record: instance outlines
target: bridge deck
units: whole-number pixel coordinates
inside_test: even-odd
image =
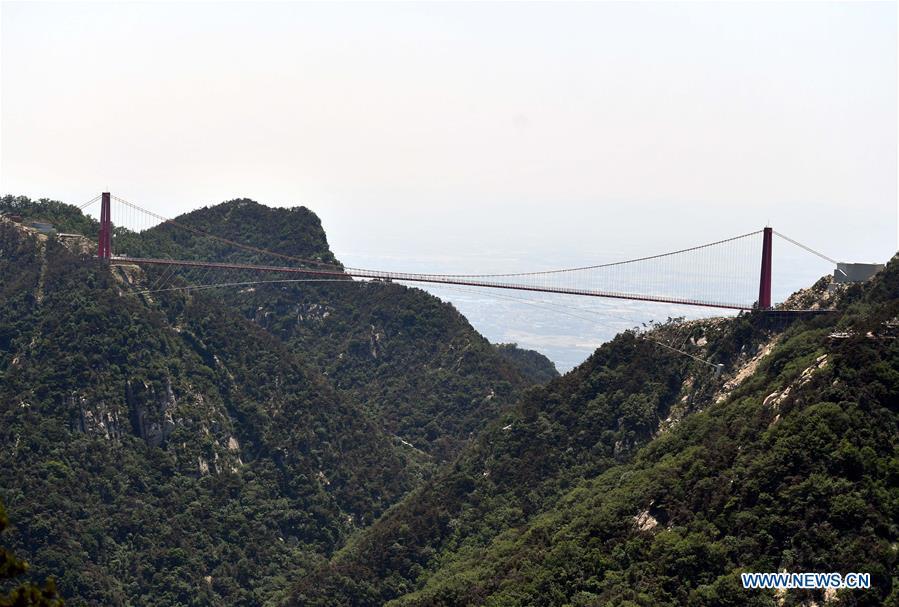
[[[289,273],[332,278],[339,277],[376,279],[478,287],[549,293],[684,305],[734,310],[749,310],[753,307],[740,304],[643,295],[574,288],[529,285],[525,284],[466,279],[462,277],[367,270],[350,269],[345,271],[321,270],[294,267],[232,263],[112,256],[109,263],[120,265],[159,265],[253,271],[271,273]]]

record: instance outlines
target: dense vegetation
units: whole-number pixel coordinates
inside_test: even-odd
[[[517,366],[525,375],[537,384],[544,384],[559,376],[558,372],[553,363],[543,355],[535,351],[521,348],[512,342],[508,344],[496,344],[496,349],[504,358]]]
[[[839,313],[790,319],[754,313],[732,319],[668,323],[620,334],[564,378],[539,354],[485,341],[454,308],[419,290],[384,282],[278,283],[205,291],[159,290],[176,285],[246,279],[238,273],[220,277],[108,267],[58,242],[0,219],[0,495],[13,519],[2,542],[32,565],[31,579],[55,578],[69,605],[265,605],[805,605],[837,600],[846,605],[899,605],[899,261],[894,260],[874,282],[841,293]],[[190,213],[171,223],[140,234],[116,230],[116,249],[144,255],[276,263],[272,256],[206,238],[201,230],[340,270],[316,216],[306,209],[272,209],[243,199]],[[840,593],[745,591],[738,584],[740,571],[870,571],[874,588]],[[52,222],[67,233],[96,228],[74,206],[5,197],[0,210]],[[696,356],[724,364],[723,374],[652,342],[681,344]],[[22,572],[21,561],[0,550],[0,577]],[[23,585],[34,602],[55,600],[52,586]]]
[[[291,604],[424,605],[771,605],[772,591],[744,591],[739,584],[740,571],[861,571],[873,574],[872,590],[839,592],[844,605],[899,605],[897,541],[899,537],[899,330],[899,259],[865,292],[855,288],[843,313],[799,321],[779,336],[759,314],[692,330],[707,340],[704,350],[733,367],[753,354],[760,343],[777,336],[777,344],[752,375],[730,392],[714,393],[715,380],[627,332],[606,345],[573,373],[529,394],[518,409],[487,432],[450,469],[400,503],[296,589]],[[823,600],[823,591],[794,591],[781,598],[785,606]],[[658,340],[676,325],[651,333]],[[832,332],[851,334],[849,339],[829,338]]]
[[[286,266],[299,259],[315,263],[316,267],[341,268],[339,263],[329,249],[325,233],[317,216],[306,207],[270,208],[248,199],[237,199],[225,203],[199,209],[139,234],[121,230],[116,235],[114,246],[116,252],[123,254],[220,261],[278,263]],[[267,255],[263,250],[274,251],[278,256]],[[230,243],[240,243],[247,248],[237,247]],[[219,239],[206,237],[212,233]]]
[[[105,266],[75,256],[52,239],[41,243],[4,224],[0,228],[0,249],[21,251],[20,272],[2,273],[0,291],[12,288],[8,277],[27,287],[42,283],[42,295],[12,314],[4,315],[8,348],[0,388],[0,428],[4,465],[0,467],[0,487],[17,524],[10,529],[10,541],[42,575],[54,573],[65,596],[95,604],[154,604],[263,603],[286,585],[287,576],[336,547],[350,530],[369,521],[411,486],[408,461],[357,405],[342,398],[277,339],[206,298],[172,296],[152,308],[122,291],[122,285]]]
[[[76,206],[49,199],[32,200],[23,196],[16,196],[6,195],[0,198],[0,214],[4,213],[21,217],[23,221],[44,221],[52,223],[56,230],[61,232],[82,234],[95,237],[99,230],[99,223],[80,212]]]
[[[52,579],[47,581],[42,587],[29,581],[23,583],[18,581],[28,570],[28,563],[16,557],[12,552],[0,546],[0,607],[61,607],[63,603],[59,597]],[[7,527],[9,522],[2,501],[0,501],[0,538]],[[6,588],[11,580],[14,587]]]
[[[420,291],[387,284],[357,285],[369,301],[323,292],[271,290],[272,299],[303,296],[301,305],[340,310],[329,324],[313,318],[298,329],[245,301],[245,319],[232,294],[171,291],[140,295],[158,276],[128,268],[112,270],[49,238],[0,219],[0,486],[16,522],[8,533],[11,544],[33,563],[38,576],[55,575],[71,604],[259,604],[275,602],[289,582],[341,544],[351,531],[369,524],[428,472],[433,458],[393,437],[405,428],[387,423],[390,400],[400,394],[410,415],[422,401],[443,409],[444,420],[429,436],[437,446],[456,419],[470,418],[471,428],[495,409],[471,405],[487,401],[490,389],[510,400],[516,387],[528,384],[517,367],[506,362],[453,308]],[[334,263],[317,218],[307,210],[272,210],[244,200],[199,212],[187,220],[235,239],[253,240],[234,226],[269,234],[285,254],[311,256]],[[4,210],[33,219],[52,221],[62,232],[94,227],[74,206],[6,197]],[[179,245],[173,226],[163,226],[141,236],[117,229],[116,245],[159,256],[189,253]],[[353,344],[359,323],[367,340],[373,322],[387,329],[377,358]],[[199,238],[191,253],[226,255]],[[446,442],[448,451],[465,440],[460,429]],[[427,414],[421,413],[407,427],[425,428]],[[384,395],[377,403],[361,399],[367,390]],[[448,360],[458,363],[453,372],[438,367]],[[340,363],[348,372],[323,375]],[[453,351],[470,342],[469,353]],[[418,351],[416,365],[404,365]]]
[[[330,280],[321,283],[297,282],[258,285],[218,291],[216,295],[308,359],[348,397],[364,405],[389,433],[431,456],[437,462],[450,459],[469,438],[514,401],[521,389],[558,375],[550,361],[538,353],[495,348],[479,335],[454,307],[418,289],[392,283]],[[243,198],[189,213],[177,219],[178,224],[199,232],[167,224],[138,235],[122,235],[115,244],[131,252],[159,257],[300,266],[337,271],[342,269],[332,254],[318,218],[306,208],[273,209]],[[243,272],[181,272],[187,282],[232,282],[287,279],[298,280],[298,275],[248,275]],[[271,250],[279,255],[268,255],[205,237],[208,232],[251,246]],[[159,274],[151,272],[147,283],[153,284]],[[322,263],[299,263],[300,259]]]

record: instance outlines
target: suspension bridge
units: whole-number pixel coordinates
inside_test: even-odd
[[[772,310],[772,250],[775,236],[835,265],[835,260],[767,227],[741,235],[683,249],[608,263],[522,272],[467,274],[401,272],[349,267],[316,259],[302,258],[244,243],[205,231],[190,222],[169,219],[109,193],[104,193],[80,206],[83,210],[100,200],[100,222],[97,257],[115,266],[132,265],[167,269],[170,276],[179,271],[229,271],[247,275],[274,275],[283,279],[266,282],[295,282],[303,279],[341,281],[353,278],[558,294],[693,306],[731,310]],[[113,253],[113,244],[120,233],[139,234],[168,225],[174,232],[180,232],[178,240],[192,243],[207,242],[214,245],[216,259],[145,256]]]

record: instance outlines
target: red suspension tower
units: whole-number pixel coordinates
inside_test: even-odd
[[[771,289],[772,267],[772,235],[773,231],[771,227],[765,227],[763,231],[763,241],[758,304],[758,308],[764,310],[771,308]]]
[[[112,230],[111,217],[110,194],[109,192],[102,193],[101,209],[100,228],[98,240],[98,258],[108,260],[111,258],[111,234]]]

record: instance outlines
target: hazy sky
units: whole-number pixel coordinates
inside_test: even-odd
[[[506,269],[595,261],[709,241],[770,225],[844,260],[884,260],[897,250],[897,19],[895,3],[430,3],[1,3],[0,191],[81,203],[105,188],[168,216],[242,195],[277,205],[305,204],[321,216],[336,254],[354,265],[406,268],[410,262]]]

